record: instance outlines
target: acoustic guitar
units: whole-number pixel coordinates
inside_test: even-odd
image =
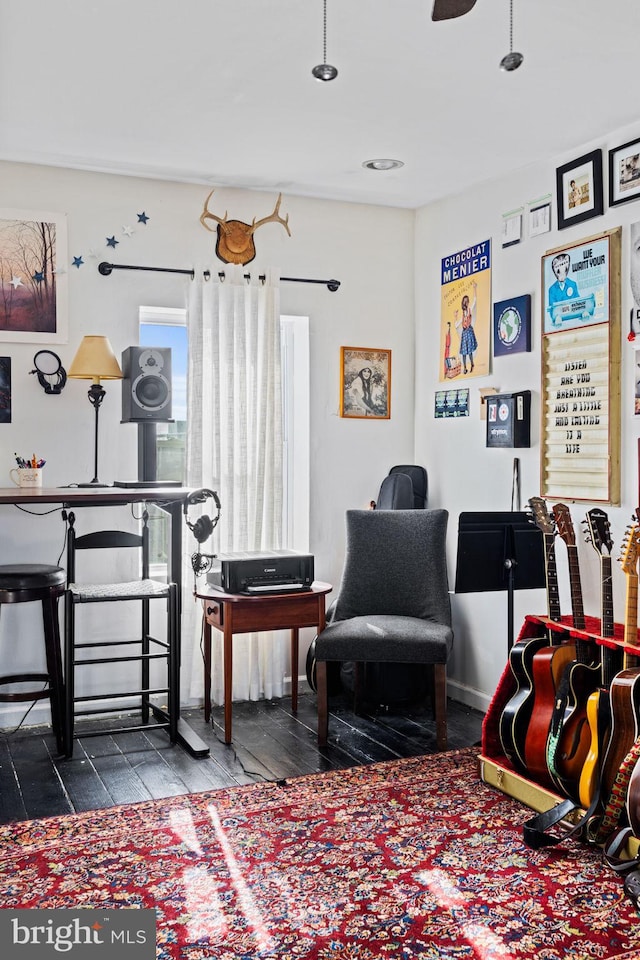
[[[610,728],[610,710],[609,691],[612,681],[622,666],[620,651],[603,644],[600,648],[600,686],[588,699],[586,712],[590,735],[590,745],[579,777],[578,794],[580,803],[585,809],[589,808],[598,790],[600,766],[607,746]],[[591,543],[598,554],[601,568],[601,637],[614,637],[614,625],[611,556],[612,546],[608,516],[599,508],[594,508],[587,513],[586,526],[587,530],[586,541]]]
[[[601,795],[604,801],[609,797],[617,774],[627,754],[633,745],[640,732],[640,657],[631,651],[630,646],[638,647],[638,565],[640,528],[634,526],[628,530],[621,558],[622,568],[626,576],[626,602],[623,655],[623,668],[612,680],[609,692],[611,722],[609,738],[601,769]]]
[[[578,800],[578,784],[580,775],[591,744],[591,733],[587,720],[587,703],[590,695],[599,687],[601,674],[599,652],[596,641],[584,638],[576,638],[576,659],[566,667],[559,686],[547,743],[547,764],[552,779],[559,789],[574,800]],[[563,504],[557,504],[552,508],[559,535],[567,546],[570,582],[573,624],[576,629],[585,630],[585,621],[577,546],[569,508]]]
[[[499,735],[503,751],[516,770],[526,773],[525,748],[525,740],[533,711],[535,695],[532,670],[534,657],[537,652],[549,645],[549,636],[541,630],[539,635],[522,639],[514,643],[509,653],[509,666],[516,685],[516,691],[504,707],[499,724]],[[555,526],[552,518],[541,508],[539,525],[544,538],[544,550],[548,608],[549,616],[559,618],[560,612],[554,549]]]
[[[531,670],[534,699],[532,712],[526,734],[524,748],[525,766],[530,776],[543,786],[555,787],[547,765],[547,744],[556,701],[556,695],[561,678],[567,665],[576,659],[576,647],[573,643],[562,642],[564,632],[549,628],[547,645],[539,649],[533,656]],[[532,518],[544,535],[544,550],[549,620],[559,622],[561,618],[555,554],[555,524],[542,498],[534,497],[529,500]]]

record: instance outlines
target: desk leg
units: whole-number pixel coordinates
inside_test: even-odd
[[[298,704],[298,684],[299,662],[299,628],[291,628],[291,698],[292,712],[297,714]]]
[[[180,631],[182,602],[182,580],[181,575],[182,553],[182,518],[183,506],[181,500],[168,503],[156,503],[158,507],[170,515],[170,558],[169,573],[170,579],[178,585],[177,597],[178,601],[177,617],[178,621],[178,632]],[[204,758],[210,756],[210,748],[180,716],[179,711],[179,699],[178,697],[177,722],[177,741],[193,758]],[[156,719],[166,719],[168,714],[156,705],[150,705]],[[178,671],[180,668],[181,654],[178,658]]]
[[[233,647],[232,640],[233,636],[232,621],[232,615],[230,609],[230,603],[227,607],[224,625],[223,650],[224,701],[224,724],[225,732],[224,739],[226,744],[230,744],[232,740],[232,651]]]
[[[203,635],[204,669],[204,718],[206,723],[209,723],[211,714],[211,647],[212,641],[211,626],[207,619],[206,615],[203,611]]]

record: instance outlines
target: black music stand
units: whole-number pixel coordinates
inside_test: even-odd
[[[525,512],[462,512],[459,518],[457,564],[456,570],[455,593],[488,592],[508,590],[508,653],[513,645],[514,635],[514,590],[546,588],[543,538],[541,530],[534,526]]]

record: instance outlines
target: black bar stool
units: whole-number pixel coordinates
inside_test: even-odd
[[[66,571],[58,566],[39,564],[0,565],[0,608],[4,604],[41,601],[42,605],[47,672],[30,672],[19,674],[0,675],[0,686],[11,684],[45,682],[48,686],[42,689],[11,692],[0,692],[0,702],[30,701],[49,698],[51,707],[52,727],[56,737],[58,752],[63,753],[63,721],[64,697],[60,635],[58,616],[58,598],[64,594],[66,583]]]

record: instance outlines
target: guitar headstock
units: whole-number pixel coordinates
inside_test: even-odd
[[[585,535],[586,542],[591,543],[596,551],[602,556],[610,556],[613,547],[613,543],[610,532],[610,526],[607,514],[600,508],[594,508],[587,512],[585,524],[586,528]]]
[[[637,576],[638,572],[637,567],[640,554],[640,526],[634,522],[625,532],[625,536],[622,545],[622,552],[619,558],[623,572],[628,576]]]
[[[528,501],[531,514],[529,518],[544,534],[551,535],[555,535],[555,522],[553,517],[549,512],[545,500],[540,497],[531,497]]]
[[[567,546],[574,547],[576,542],[574,530],[570,511],[568,506],[562,503],[558,503],[553,506],[553,514],[557,527],[558,533]]]

